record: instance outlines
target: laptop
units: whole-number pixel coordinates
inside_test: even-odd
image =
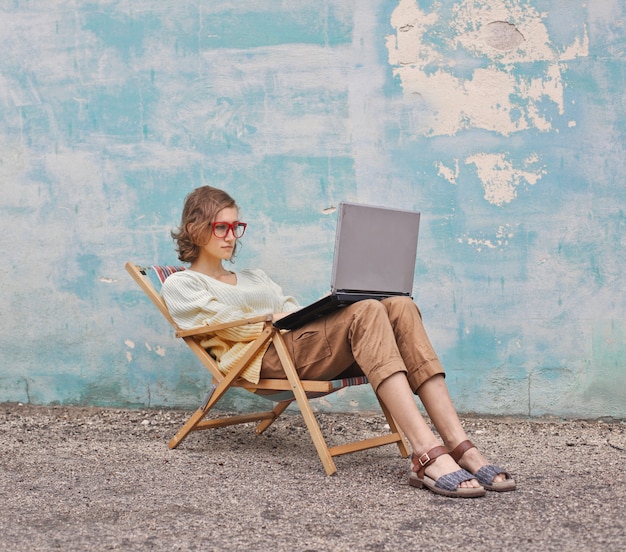
[[[275,328],[292,330],[346,305],[365,299],[383,299],[393,296],[412,296],[420,217],[420,212],[343,202],[339,205],[330,293],[313,303],[289,314],[274,323]]]

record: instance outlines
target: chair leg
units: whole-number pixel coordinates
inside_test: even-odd
[[[406,458],[410,455],[406,445],[406,440],[404,435],[402,431],[398,426],[387,407],[376,393],[376,397],[386,418],[390,428],[390,432],[399,434],[399,439],[397,443],[402,458]]]
[[[297,372],[280,333],[276,333],[273,338],[273,342],[286,374],[306,425],[327,475],[333,475],[337,470],[331,454],[315,417],[307,396]]]
[[[205,410],[201,407],[196,410],[183,426],[182,426],[171,440],[169,441],[168,446],[171,450],[177,447],[197,425],[205,416],[208,412],[208,410]]]
[[[203,404],[197,409],[169,442],[168,445],[170,449],[174,449],[201,423],[203,419],[221,398],[230,386],[230,381],[224,380],[213,388],[212,392],[208,395]]]
[[[228,374],[216,385],[201,407],[196,410],[196,411],[170,441],[168,445],[170,449],[176,448],[187,436],[190,432],[194,430],[202,420],[222,397],[232,384],[241,374],[254,354],[271,338],[273,331],[270,327],[266,327],[253,343],[252,347],[248,351],[239,361],[237,366],[232,368]]]
[[[261,434],[274,423],[274,422],[291,403],[293,401],[284,401],[277,404],[272,411],[275,415],[273,417],[262,421],[258,424],[255,431],[257,435]]]

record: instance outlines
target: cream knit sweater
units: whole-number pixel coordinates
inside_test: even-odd
[[[181,329],[191,329],[206,325],[220,324],[261,315],[297,310],[299,306],[293,297],[283,295],[282,289],[261,270],[243,270],[236,273],[237,285],[230,285],[192,270],[185,270],[170,275],[163,284],[161,293],[173,319]],[[215,357],[222,372],[226,374],[251,346],[251,342],[259,336],[263,328],[262,322],[223,330],[207,337],[201,344]],[[242,377],[255,384],[259,381],[262,359],[266,346],[251,362],[248,368],[243,372]]]

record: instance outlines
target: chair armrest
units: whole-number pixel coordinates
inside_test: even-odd
[[[179,338],[208,335],[213,334],[218,331],[234,327],[243,326],[264,322],[272,322],[272,315],[268,314],[239,320],[231,322],[220,324],[203,326],[187,330],[177,330],[175,335]]]

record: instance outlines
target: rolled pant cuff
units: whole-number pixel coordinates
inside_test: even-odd
[[[409,384],[414,394],[418,394],[419,387],[429,379],[438,374],[445,376],[445,372],[438,358],[426,361],[416,370],[407,374]]]
[[[370,371],[367,375],[368,380],[376,393],[379,385],[386,379],[392,375],[399,372],[407,374],[408,378],[408,372],[402,361],[395,360],[391,360],[386,363]]]

